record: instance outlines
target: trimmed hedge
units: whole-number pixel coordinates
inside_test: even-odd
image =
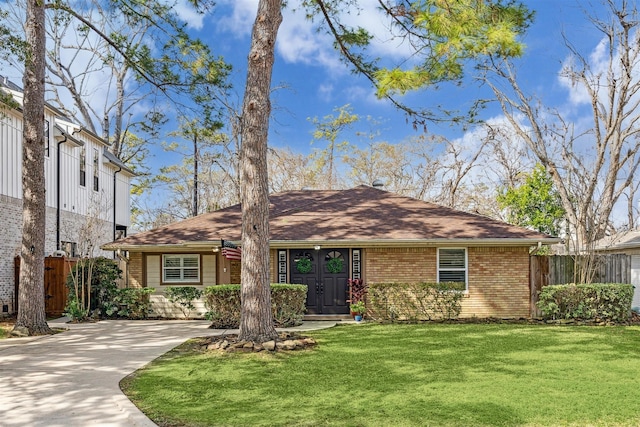
[[[631,284],[573,284],[551,285],[542,288],[537,305],[542,312],[544,319],[572,319],[623,322],[629,320],[634,288]]]
[[[383,321],[402,321],[415,322],[425,320],[448,319],[454,319],[458,317],[461,311],[461,301],[464,296],[465,283],[446,282],[442,283],[421,283],[381,283],[369,284],[368,316],[376,320]]]
[[[205,288],[204,295],[207,309],[206,318],[212,322],[211,327],[219,329],[230,328],[238,328],[240,324],[241,300],[240,285],[216,285]],[[290,284],[271,284],[271,300],[274,323],[276,327],[288,327],[300,325],[304,315],[307,290],[307,286]]]

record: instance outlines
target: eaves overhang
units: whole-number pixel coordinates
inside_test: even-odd
[[[84,142],[77,139],[67,132],[61,127],[55,123],[54,128],[54,138],[59,142],[64,142],[72,146],[77,147],[81,147],[85,145]]]
[[[317,246],[328,248],[336,247],[377,248],[422,247],[464,246],[487,247],[516,247],[557,244],[562,240],[558,238],[548,238],[540,239],[508,238],[478,239],[471,238],[467,239],[384,239],[362,240],[355,239],[349,240],[328,240],[316,239],[300,241],[282,240],[270,240],[270,249],[292,249],[311,248]],[[116,241],[100,246],[104,250],[123,250],[137,252],[155,252],[188,250],[215,251],[219,250],[222,242],[218,240],[213,241],[203,241],[185,242],[174,244],[162,244],[158,245],[148,244],[129,245],[125,244],[120,244]],[[241,241],[233,241],[233,243],[240,245]]]
[[[216,251],[220,249],[221,245],[221,240],[215,240],[213,241],[184,242],[173,244],[121,244],[116,241],[101,245],[101,249],[107,251],[113,251],[117,250],[137,252],[153,252],[176,251],[192,250],[205,251]]]
[[[520,246],[550,245],[560,243],[562,239],[556,238],[533,239],[513,238],[505,238],[481,239],[477,238],[459,239],[443,239],[373,239],[361,240],[357,239],[345,240],[320,240],[322,239],[299,241],[286,241],[270,240],[270,247],[276,249],[293,248],[307,248],[316,246],[327,247],[385,248],[410,247],[463,246],[507,246],[511,247]]]

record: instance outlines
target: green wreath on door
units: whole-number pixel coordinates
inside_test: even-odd
[[[343,263],[344,265],[342,258],[332,258],[327,261],[326,267],[329,272],[334,274],[341,273],[343,270]]]
[[[296,268],[299,273],[304,274],[311,272],[312,268],[312,264],[310,259],[305,257],[296,261]]]

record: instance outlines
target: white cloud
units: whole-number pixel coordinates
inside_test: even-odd
[[[320,84],[317,91],[319,98],[328,103],[329,102],[333,99],[334,91],[334,85],[330,83],[325,83],[327,84]]]
[[[317,31],[317,25],[306,18],[304,11],[289,7],[283,10],[283,19],[277,38],[277,53],[289,64],[304,64],[326,68],[330,74],[344,74],[349,71],[346,66],[340,62],[338,53],[333,46],[333,38],[323,31]],[[374,56],[394,59],[405,58],[411,55],[411,50],[407,43],[403,43],[398,39],[394,39],[389,29],[390,25],[389,19],[379,9],[378,0],[366,0],[359,2],[360,10],[345,8],[341,18],[344,24],[356,27],[360,26],[368,30],[373,37],[368,50]],[[222,0],[218,4],[229,9],[229,13],[219,19],[219,29],[227,32],[238,37],[246,37],[250,35],[257,9],[257,0]]]
[[[197,30],[202,29],[203,26],[204,14],[199,13],[185,0],[178,0],[174,6],[174,10],[178,17],[186,23],[189,28],[192,28]]]
[[[257,11],[258,0],[219,0],[217,6],[224,8],[231,8],[230,15],[220,16],[217,23],[219,30],[229,33],[232,36],[239,38],[250,36],[253,24]]]

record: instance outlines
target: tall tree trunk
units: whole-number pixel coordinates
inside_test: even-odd
[[[45,11],[44,0],[28,0],[26,15],[26,42],[27,47],[23,82],[24,86],[23,121],[23,157],[22,174],[23,196],[23,218],[20,277],[20,286],[18,298],[19,305],[17,319],[14,331],[23,333],[27,330],[29,335],[39,335],[53,333],[46,323],[44,295],[44,251],[46,202],[45,198],[44,165],[44,83],[45,61]]]
[[[248,60],[247,81],[244,95],[241,131],[241,193],[242,215],[242,249],[241,294],[242,303],[240,329],[240,339],[249,341],[262,342],[270,340],[277,336],[272,317],[271,307],[269,271],[269,204],[267,162],[267,151],[268,129],[271,108],[270,101],[271,81],[277,32],[282,19],[281,9],[282,5],[281,0],[260,0],[252,34],[252,42]]]
[[[194,129],[193,141],[194,149],[194,159],[193,182],[193,193],[192,216],[194,217],[198,215],[198,179],[199,169],[198,160],[199,156],[198,143],[198,131]]]

